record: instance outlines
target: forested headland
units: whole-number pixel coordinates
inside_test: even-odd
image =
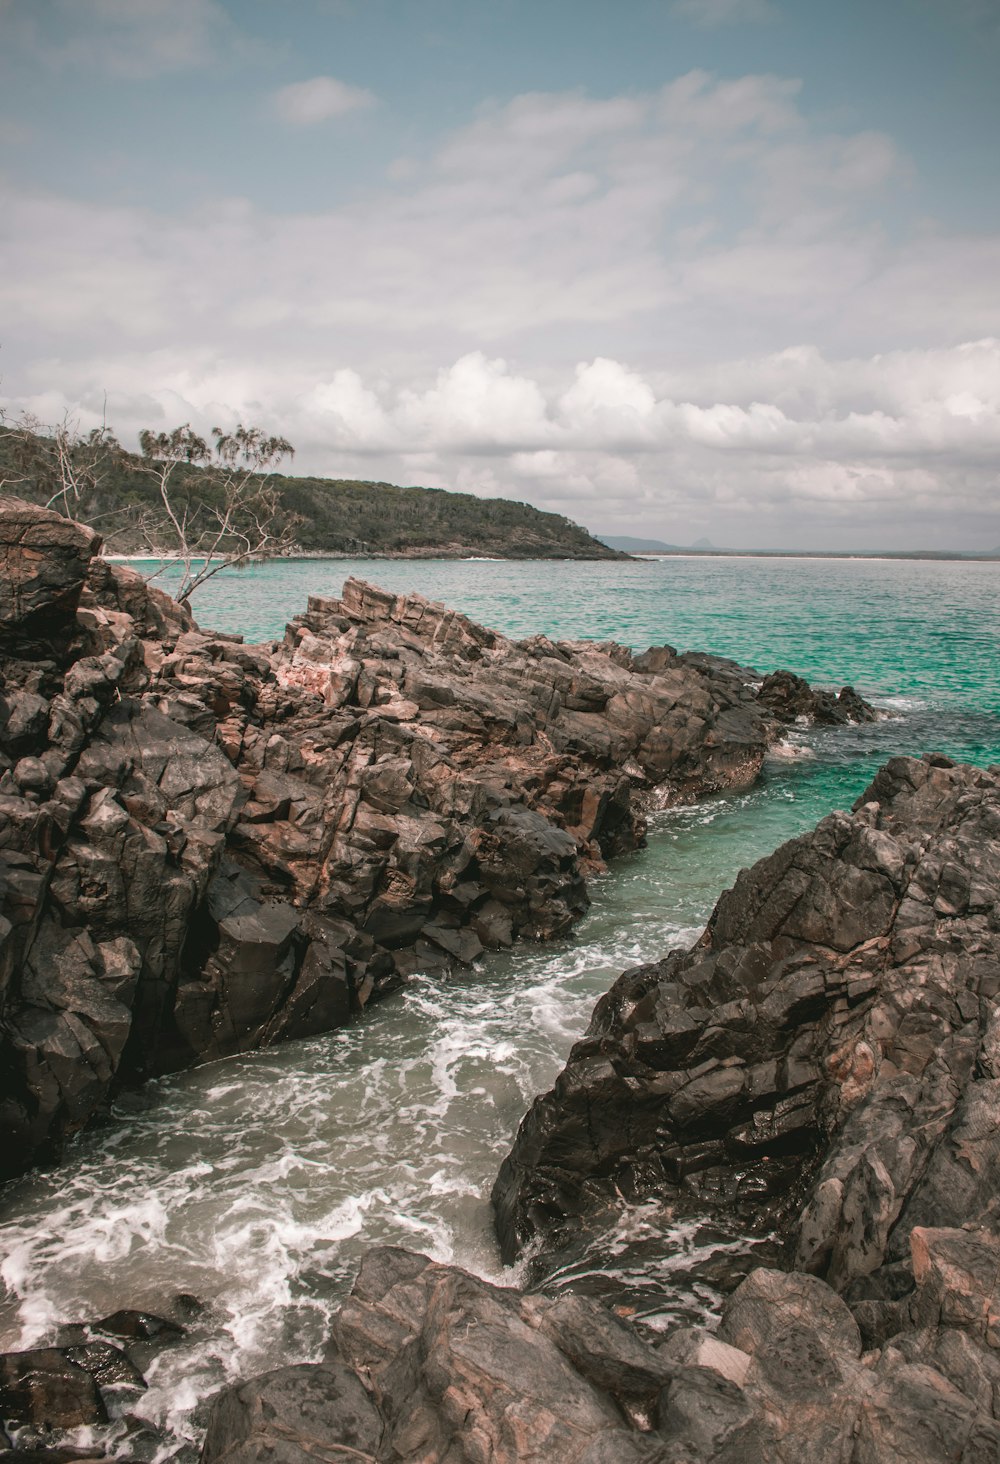
[[[624,557],[566,518],[519,502],[425,487],[272,472],[259,477],[274,499],[276,523],[293,528],[287,553],[373,557],[459,557],[612,559]],[[149,459],[122,449],[108,434],[93,433],[62,444],[47,435],[10,431],[0,435],[0,492],[56,509],[95,528],[104,537],[106,553],[174,553],[178,547],[156,474],[149,471]],[[169,484],[173,507],[180,513],[211,502],[218,489],[214,474],[200,463],[177,463]]]

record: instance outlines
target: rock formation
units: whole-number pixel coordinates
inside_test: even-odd
[[[707,1210],[741,1210],[748,1225],[776,1225],[787,1240],[786,1269],[756,1268],[725,1301],[717,1330],[683,1324],[655,1337],[587,1296],[505,1291],[405,1251],[373,1250],[333,1324],[328,1355],[319,1366],[286,1368],[224,1391],[213,1405],[202,1464],[248,1464],[274,1452],[290,1462],[346,1454],[372,1463],[619,1464],[991,1464],[1000,1454],[1000,770],[979,770],[932,757],[890,761],[850,814],[835,814],[738,877],[694,947],[619,978],[554,1088],[531,1109],[496,1186],[497,1219],[509,1255],[530,1236],[553,1258],[572,1229],[614,1197],[672,1193]]]
[[[115,1084],[339,1025],[363,1004],[416,972],[440,972],[521,936],[546,937],[565,930],[587,905],[586,875],[643,840],[644,809],[753,781],[783,715],[760,701],[755,677],[729,662],[660,648],[635,656],[622,646],[532,640],[515,643],[419,596],[395,596],[351,579],[339,599],[312,598],[280,642],[256,647],[198,629],[187,612],[125,568],[95,558],[98,536],[47,511],[8,500],[0,508],[0,656],[0,1122],[3,1172],[16,1172],[98,1111]],[[795,681],[794,718],[821,700]],[[869,714],[845,702],[838,719]]]
[[[716,1335],[686,1327],[657,1342],[643,1337],[599,1303],[582,1297],[529,1295],[503,1289],[406,1251],[379,1248],[368,1252],[352,1294],[335,1317],[326,1358],[319,1364],[284,1367],[221,1391],[211,1408],[201,1464],[252,1464],[270,1457],[292,1464],[349,1459],[369,1464],[696,1464],[986,1464],[1000,1456],[1000,1350],[986,1320],[999,1257],[964,1231],[914,1231],[915,1253],[923,1254],[911,1308],[922,1325],[891,1346],[866,1351],[857,1323],[842,1298],[816,1277],[759,1268],[728,1300]]]
[[[1000,1188],[1000,1010],[1000,774],[929,757],[893,759],[849,814],[835,813],[743,874],[717,904],[703,938],[690,950],[624,974],[596,1008],[587,1036],[575,1046],[552,1092],[538,1100],[526,1118],[495,1190],[500,1235],[509,1258],[538,1230],[549,1233],[613,1195],[675,1188],[708,1204],[735,1207],[783,1230],[797,1265],[843,1288],[879,1285],[866,1279],[906,1258],[913,1225],[997,1225]]]

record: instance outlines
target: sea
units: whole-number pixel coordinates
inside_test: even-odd
[[[774,752],[755,788],[654,815],[646,848],[617,862],[591,888],[593,906],[569,937],[486,957],[448,982],[420,977],[345,1030],[194,1069],[121,1096],[108,1122],[71,1142],[59,1167],[33,1173],[0,1189],[0,1351],[45,1345],[61,1323],[93,1319],[127,1306],[183,1318],[187,1335],[150,1364],[145,1393],[121,1389],[109,1430],[76,1430],[76,1445],[99,1442],[139,1460],[195,1459],[209,1396],[229,1379],[320,1356],[331,1313],[351,1284],[363,1250],[373,1243],[401,1244],[506,1285],[523,1280],[524,1268],[502,1268],[493,1237],[488,1196],[495,1174],[533,1097],[550,1086],[596,1001],[620,971],[695,940],[720,893],[747,866],[834,809],[851,807],[888,756],[936,751],[983,766],[1000,763],[1000,563],[702,556],[608,562],[303,560],[270,562],[219,575],[199,591],[193,606],[200,624],[260,641],[279,637],[310,594],[336,595],[349,575],[444,602],[511,637],[613,640],[637,649],[663,644],[724,654],[763,673],[785,666],[826,687],[851,684],[885,714],[874,724],[843,729],[794,728]],[[741,1241],[727,1231],[625,1205],[599,1247],[575,1260],[561,1279],[584,1290],[596,1273],[617,1275],[643,1324],[658,1329],[717,1311],[718,1291],[689,1279]],[[169,590],[177,568],[167,566],[157,582]],[[656,1231],[655,1262],[640,1241]]]

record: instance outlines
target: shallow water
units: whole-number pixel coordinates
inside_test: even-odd
[[[766,670],[786,664],[826,683],[851,680],[893,713],[891,719],[849,730],[793,730],[755,789],[655,816],[648,849],[621,861],[593,887],[594,905],[570,939],[493,956],[447,984],[418,979],[347,1030],[178,1074],[121,1099],[110,1124],[73,1142],[61,1168],[7,1185],[2,1195],[0,1348],[42,1344],[57,1324],[134,1305],[163,1313],[182,1292],[205,1304],[183,1343],[163,1353],[149,1371],[150,1390],[127,1409],[168,1429],[175,1444],[199,1436],[198,1402],[228,1378],[319,1354],[329,1317],[368,1243],[389,1240],[504,1280],[491,1234],[488,1193],[521,1116],[535,1093],[549,1086],[597,998],[620,970],[694,939],[719,893],[742,868],[835,807],[848,807],[887,755],[935,748],[982,763],[1000,760],[998,566],[808,561],[670,561],[650,565],[276,564],[216,580],[195,609],[204,624],[274,636],[310,593],[335,592],[348,571],[443,598],[509,633],[612,637],[639,646],[663,640],[721,651]],[[641,1242],[665,1222],[648,1211],[632,1211],[601,1258],[644,1298],[640,1311],[655,1326],[689,1313],[690,1299],[679,1302],[672,1259],[651,1272]],[[678,1257],[699,1255],[705,1236],[683,1222],[672,1231]],[[710,1311],[715,1293],[707,1285],[695,1300]],[[586,1260],[568,1280],[587,1287]],[[135,1437],[121,1448],[142,1453]]]

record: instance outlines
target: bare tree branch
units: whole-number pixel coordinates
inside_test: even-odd
[[[295,452],[286,439],[266,435],[261,429],[239,425],[231,434],[213,428],[213,449],[186,424],[168,433],[140,433],[142,460],[138,469],[153,478],[177,544],[177,555],[182,565],[182,579],[175,597],[183,603],[202,584],[226,567],[242,564],[249,559],[278,555],[293,546],[296,521],[289,516],[282,517],[277,494],[267,486],[267,477],[281,459]]]

